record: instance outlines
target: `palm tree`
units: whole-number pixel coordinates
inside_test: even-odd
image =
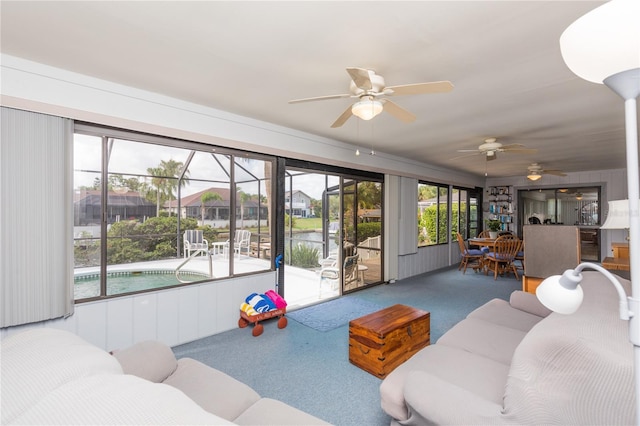
[[[242,191],[240,187],[239,188],[238,186],[237,191],[240,201],[240,209],[241,225],[241,229],[244,229],[244,205],[247,201],[251,200],[252,196]]]
[[[174,191],[178,185],[178,178],[182,171],[183,163],[171,159],[167,161],[161,160],[159,167],[149,168],[146,171],[152,176],[151,183],[156,189],[156,198],[157,216],[160,216],[160,208],[163,198],[172,201],[174,196]],[[186,177],[189,173],[187,170],[179,183],[181,187],[185,186],[188,182],[188,178]]]
[[[163,189],[163,185],[164,179],[161,177],[162,171],[159,167],[152,168],[147,168],[147,172],[152,176],[151,181],[151,185],[156,188],[155,192],[156,198],[156,216],[159,217],[160,215],[161,193]]]
[[[223,199],[218,193],[214,192],[204,192],[201,196],[201,216],[202,226],[204,226],[205,216],[205,204],[211,201],[218,201]]]
[[[173,201],[174,197],[174,192],[178,186],[183,187],[189,182],[188,176],[190,171],[186,170],[180,181],[174,178],[180,177],[184,164],[181,162],[171,159],[167,161],[162,160],[160,166],[161,169],[165,172],[165,176],[169,177],[165,183],[165,192],[168,197],[169,201]],[[171,215],[171,210],[169,210],[169,214]]]

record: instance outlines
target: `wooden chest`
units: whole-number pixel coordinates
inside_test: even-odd
[[[430,343],[430,313],[404,305],[397,304],[349,322],[349,362],[378,377],[383,378],[399,365]]]

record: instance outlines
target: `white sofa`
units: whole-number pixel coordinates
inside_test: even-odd
[[[327,423],[279,401],[261,397],[250,387],[217,370],[189,358],[177,360],[168,346],[158,342],[143,342],[112,355],[69,332],[47,328],[36,328],[3,339],[1,343],[1,424],[79,424],[83,425],[94,424],[169,424],[318,425]]]
[[[382,409],[392,417],[392,424],[413,425],[446,424],[516,424],[607,425],[634,424],[633,346],[629,341],[628,322],[619,319],[618,297],[613,285],[598,272],[583,272],[584,301],[580,309],[573,315],[551,313],[539,303],[533,294],[514,291],[509,302],[495,299],[477,309],[441,337],[436,344],[424,348],[386,377],[380,387]],[[630,295],[630,281],[619,279],[625,289]]]

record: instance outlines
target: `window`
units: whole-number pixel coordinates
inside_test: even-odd
[[[257,154],[249,155],[200,144],[77,124],[74,140],[74,292],[76,301],[119,295],[267,270],[271,270],[271,261],[259,256],[259,246],[268,247],[271,238],[270,215],[272,159]]]
[[[434,184],[419,182],[418,187],[418,246],[424,246],[444,243],[448,242],[447,232],[448,228],[448,217],[449,207],[448,200],[449,186],[440,184]]]

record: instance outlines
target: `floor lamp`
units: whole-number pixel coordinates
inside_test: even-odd
[[[619,291],[617,279],[597,264],[582,263],[574,270],[567,271],[561,276],[550,277],[539,286],[537,292],[539,299],[552,310],[568,313],[582,302],[582,291],[579,285],[582,277],[580,271],[586,268],[594,269],[603,273],[617,288],[620,300],[620,315],[622,319],[629,319],[630,340],[634,347],[635,396],[636,424],[640,426],[640,269],[640,216],[639,212],[640,196],[640,180],[638,160],[637,98],[640,94],[640,25],[638,19],[640,15],[640,0],[611,0],[579,18],[566,29],[560,39],[562,57],[570,70],[583,79],[600,84],[604,84],[624,99],[625,113],[627,176],[628,180],[630,255],[632,294],[629,298]],[[571,299],[578,305],[566,306],[568,293],[577,295]]]

